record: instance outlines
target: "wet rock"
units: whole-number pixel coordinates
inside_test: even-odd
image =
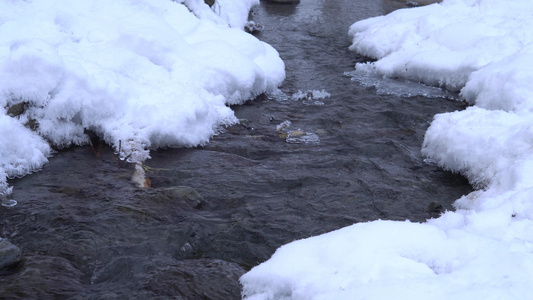
[[[201,205],[202,199],[201,195],[194,189],[190,187],[186,186],[176,186],[174,187],[170,187],[165,189],[165,192],[170,194],[178,198],[187,200],[193,207],[197,207]]]
[[[21,261],[21,252],[20,248],[14,245],[5,239],[0,239],[0,269],[2,268],[11,266],[17,264]]]
[[[243,119],[239,119],[239,122],[244,128],[251,129],[253,128],[250,126],[250,120],[249,120],[245,118],[241,118]]]
[[[71,197],[75,196],[81,193],[81,191],[79,188],[75,187],[60,187],[56,188],[51,188],[50,191],[54,193],[64,194],[65,195]]]
[[[205,3],[211,7],[216,3],[216,0],[204,0]]]
[[[97,289],[96,295],[90,299],[240,299],[240,290],[239,277],[245,273],[244,269],[237,264],[217,259],[201,259],[177,260],[167,257],[144,256],[135,258],[119,258],[111,262],[95,274],[91,280],[92,285]]]
[[[37,120],[33,119],[30,118],[30,119],[23,125],[32,130],[37,130],[39,128],[39,124]]]
[[[21,115],[25,112],[28,107],[28,103],[26,102],[20,102],[22,103],[15,104],[11,106],[7,109],[7,114],[12,117],[16,117]]]
[[[431,217],[436,218],[440,216],[441,214],[445,212],[443,205],[437,202],[433,201],[428,205],[427,210],[431,215]]]
[[[15,276],[0,276],[0,294],[2,299],[89,299],[90,297],[83,297],[83,274],[70,262],[66,258],[38,255],[27,255],[19,268]]]
[[[148,197],[153,201],[162,202],[175,201],[177,200],[184,201],[193,208],[199,208],[202,206],[203,200],[202,196],[194,189],[192,187],[184,186],[174,186],[172,187],[159,188],[153,190]]]
[[[167,263],[163,268],[158,268],[156,272],[152,272],[152,276],[146,285],[161,291],[169,291],[167,297],[172,297],[177,294],[181,295],[185,299],[237,299],[236,295],[239,295],[241,289],[238,279],[245,273],[244,269],[237,264],[217,259],[195,259]]]

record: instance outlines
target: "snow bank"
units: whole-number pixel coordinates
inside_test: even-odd
[[[441,3],[411,9],[394,11],[390,14],[357,22],[350,27],[349,35],[353,36],[353,43],[349,49],[379,61],[373,63],[357,64],[356,68],[362,71],[368,69],[388,77],[400,77],[457,90],[461,89],[466,83],[471,73],[489,64],[511,56],[522,49],[533,37],[531,12],[533,3],[523,0],[503,3],[499,0],[448,0]]]
[[[379,221],[358,224],[316,237],[298,241],[280,247],[268,261],[256,267],[241,278],[245,299],[408,299],[430,299],[434,300],[465,299],[527,299],[530,290],[533,267],[531,263],[531,245],[525,245],[516,239],[516,232],[533,229],[530,225],[515,223],[505,231],[507,243],[481,234],[502,225],[503,220],[496,220],[497,225],[486,224],[487,229],[473,223],[474,215],[468,217],[447,212],[441,219],[422,224],[405,222]]]
[[[51,152],[49,144],[55,147],[86,144],[88,140],[83,129],[93,130],[130,161],[141,162],[149,157],[148,149],[167,146],[194,146],[206,143],[222,126],[232,124],[237,121],[228,104],[239,104],[261,93],[275,89],[284,79],[284,65],[276,51],[269,45],[242,31],[250,8],[259,0],[218,0],[216,8],[211,8],[201,0],[151,0],[82,1],[66,0],[13,1],[0,0],[0,131],[0,192],[8,192],[5,177],[21,176],[42,166]]]
[[[0,113],[0,169],[0,196],[10,192],[5,180],[7,176],[21,176],[41,167],[45,163],[47,162],[47,158],[50,154],[50,148],[47,142],[37,134],[28,130],[16,120]]]
[[[399,77],[461,91],[461,96],[474,105],[463,111],[437,115],[426,134],[422,150],[424,155],[444,168],[464,174],[478,190],[455,201],[456,210],[422,224],[406,222],[380,221],[358,224],[324,235],[294,242],[282,247],[266,262],[256,267],[242,277],[243,293],[246,299],[529,299],[533,278],[533,162],[533,85],[533,2],[526,0],[509,1],[487,0],[445,0],[442,4],[397,11],[385,16],[364,20],[352,25],[349,32],[354,37],[351,49],[378,60],[376,62],[356,65],[356,70],[365,76],[369,73],[387,77]]]

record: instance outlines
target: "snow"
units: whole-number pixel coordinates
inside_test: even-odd
[[[533,164],[533,71],[533,2],[526,0],[507,1],[495,0],[445,0],[439,4],[396,11],[390,14],[357,22],[351,26],[349,33],[353,38],[351,49],[376,60],[370,63],[358,64],[350,76],[400,78],[457,91],[472,106],[465,110],[436,115],[426,134],[422,149],[423,156],[444,168],[465,175],[477,190],[455,201],[456,211],[444,213],[441,217],[422,223],[379,221],[357,224],[323,235],[293,242],[279,248],[272,257],[241,277],[244,299],[532,299],[530,288],[533,284]]]
[[[9,193],[11,189],[9,189],[5,180],[8,175],[7,172],[12,176],[26,174],[41,167],[47,161],[47,157],[51,154],[49,145],[45,140],[35,133],[28,130],[16,120],[0,113],[0,135],[2,139],[0,142],[0,195]]]
[[[262,93],[275,90],[285,77],[284,64],[275,49],[243,31],[251,6],[258,4],[259,0],[220,0],[211,8],[201,0],[118,0],[114,1],[94,0],[81,1],[67,0],[12,1],[0,0],[0,129],[0,194],[8,194],[10,190],[5,178],[25,175],[42,167],[53,153],[52,149],[89,143],[83,129],[93,130],[117,151],[121,157],[138,164],[149,158],[149,150],[167,146],[186,147],[204,144],[224,126],[236,123],[237,119],[228,105],[240,104]]]
[[[357,22],[350,27],[349,34],[354,37],[350,49],[372,58],[379,59],[376,63],[358,64],[355,68],[363,70],[369,68],[382,75],[390,77],[400,77],[457,90],[461,89],[466,83],[471,73],[487,65],[516,54],[533,39],[531,12],[533,4],[523,0],[504,4],[499,0],[449,0],[442,3],[411,9],[396,11],[388,15]]]
[[[532,269],[530,254],[532,247],[525,247],[516,241],[506,245],[496,240],[479,235],[474,228],[462,228],[465,220],[449,213],[440,222],[424,224],[406,222],[380,221],[361,223],[319,236],[294,242],[279,248],[270,260],[256,267],[242,277],[246,299],[522,299],[526,299],[530,289]],[[517,224],[516,230],[528,229]]]
[[[298,92],[293,94],[290,98],[295,101],[299,101],[301,100],[303,104],[308,105],[318,105],[316,106],[324,105],[324,102],[320,101],[322,99],[328,98],[332,95],[324,90],[320,91],[321,90],[309,90],[305,92],[305,93],[299,90]]]

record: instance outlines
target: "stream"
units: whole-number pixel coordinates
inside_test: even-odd
[[[139,189],[130,181],[134,167],[119,159],[108,146],[102,145],[98,157],[90,147],[75,147],[58,151],[42,171],[8,182],[14,187],[13,198],[19,203],[13,207],[0,207],[0,235],[22,249],[22,263],[0,272],[0,293],[3,299],[240,299],[239,277],[256,265],[266,260],[283,244],[328,232],[356,223],[382,219],[422,222],[438,215],[443,209],[452,210],[452,202],[473,190],[465,178],[424,162],[420,152],[425,132],[435,114],[464,109],[466,104],[454,99],[458,96],[441,91],[435,97],[413,96],[414,93],[396,92],[424,87],[409,83],[383,83],[378,87],[360,83],[344,73],[353,71],[355,63],[368,60],[347,50],[351,42],[347,34],[349,26],[359,20],[387,13],[406,5],[393,0],[303,0],[296,4],[278,4],[264,1],[253,10],[251,18],[264,27],[256,36],[276,48],[286,65],[287,78],[277,94],[260,96],[254,100],[233,108],[242,124],[231,126],[203,147],[151,151],[151,159],[146,162],[146,172],[152,188]],[[292,97],[300,91],[303,97]]]

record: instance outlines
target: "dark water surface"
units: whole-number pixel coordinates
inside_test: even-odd
[[[355,21],[389,12],[392,8],[391,1],[359,0],[303,0],[297,5],[286,5],[263,2],[254,11],[253,19],[266,28],[256,36],[276,47],[286,63],[287,79],[281,89],[288,97],[299,90],[326,90],[332,96],[322,100],[325,105],[305,105],[300,101],[275,99],[264,96],[234,108],[243,124],[230,127],[205,147],[193,149],[171,149],[152,152],[152,159],[147,162],[152,188],[139,190],[130,181],[133,168],[116,157],[109,148],[103,147],[100,157],[96,157],[88,146],[58,152],[40,172],[11,182],[18,205],[10,209],[0,206],[0,237],[6,238],[23,250],[23,262],[16,267],[0,272],[0,298],[39,299],[240,299],[239,277],[252,267],[269,258],[278,247],[291,241],[323,233],[359,222],[381,219],[423,221],[435,215],[428,207],[433,201],[450,210],[452,201],[472,190],[464,179],[423,162],[420,151],[424,133],[435,114],[464,108],[462,103],[450,100],[377,95],[375,89],[362,87],[342,74],[364,59],[349,51],[348,27]],[[298,130],[321,140],[317,143],[287,143],[285,133]],[[275,128],[285,120],[293,124],[279,132]]]

